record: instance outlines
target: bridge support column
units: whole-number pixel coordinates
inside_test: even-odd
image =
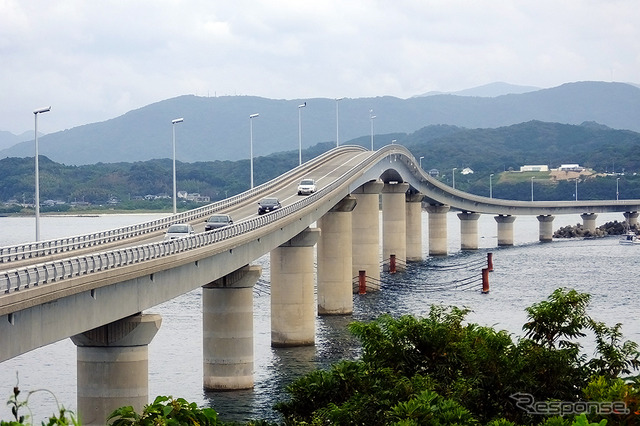
[[[282,347],[315,345],[314,262],[314,246],[318,240],[321,230],[316,228],[308,228],[292,239],[271,251],[270,257],[271,277],[271,343],[273,347]]]
[[[422,241],[422,200],[424,195],[420,193],[406,194],[406,260],[415,262],[423,260]]]
[[[481,214],[470,212],[461,212],[456,215],[460,218],[461,248],[463,250],[478,250],[478,220]]]
[[[203,307],[203,385],[205,389],[220,390],[252,389],[254,385],[253,373],[254,361],[253,316],[253,288],[261,274],[261,267],[248,265],[203,287],[202,299]]]
[[[448,255],[447,229],[447,214],[451,207],[447,205],[427,205],[429,232],[429,256]]]
[[[393,253],[397,261],[396,270],[404,270],[406,263],[406,205],[405,201],[406,197],[406,193],[409,188],[409,184],[405,183],[399,183],[395,184],[385,184],[382,191],[383,247],[383,270],[388,271],[389,267],[388,261]]]
[[[494,217],[497,223],[497,240],[498,246],[513,246],[514,240],[513,224],[516,218],[515,216],[509,215],[499,215]]]
[[[119,407],[131,405],[137,412],[141,411],[148,402],[148,345],[159,330],[161,319],[159,314],[138,314],[71,337],[77,348],[77,413],[83,425],[104,425],[109,414]]]
[[[352,220],[351,213],[357,204],[354,196],[347,196],[316,222],[321,230],[317,250],[317,287],[318,315],[338,315],[351,314],[353,310],[352,267]]]
[[[640,213],[636,211],[632,211],[634,212],[625,212],[624,215],[625,219],[630,226],[637,225],[638,223],[638,218]]]
[[[552,215],[538,215],[537,218],[539,222],[539,241],[544,242],[551,242],[553,235],[553,221],[555,217]]]
[[[583,220],[583,228],[594,234],[596,230],[596,222],[597,214],[593,213],[584,213],[580,216]]]
[[[381,180],[366,183],[352,192],[352,194],[356,199],[356,206],[352,213],[352,261],[353,263],[351,277],[359,277],[359,271],[363,270],[368,278],[376,283],[380,282],[381,273],[380,266],[380,241],[379,230],[380,218],[379,195],[384,185]]]

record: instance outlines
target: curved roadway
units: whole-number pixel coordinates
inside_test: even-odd
[[[640,200],[557,202],[529,202],[502,200],[472,195],[451,188],[428,176],[408,150],[400,145],[390,145],[374,152],[351,146],[336,148],[261,186],[233,198],[233,203],[226,201],[179,215],[173,220],[188,217],[200,232],[191,237],[166,243],[161,242],[163,231],[172,221],[167,221],[150,232],[103,243],[96,241],[70,251],[25,259],[3,260],[0,271],[0,333],[31,334],[35,322],[41,331],[28,342],[21,342],[20,347],[0,348],[0,361],[49,343],[137,313],[211,282],[243,267],[299,234],[320,218],[346,196],[366,182],[381,179],[387,183],[406,182],[410,184],[410,191],[423,193],[426,203],[448,205],[453,209],[471,212],[505,215],[537,215],[640,211]],[[234,217],[234,225],[216,231],[202,232],[206,218],[213,212],[226,212]],[[257,201],[266,195],[280,198],[283,209],[261,216],[257,216]],[[309,196],[297,196],[297,185],[303,177],[315,178],[319,191]],[[62,314],[72,315],[64,321],[58,317]]]

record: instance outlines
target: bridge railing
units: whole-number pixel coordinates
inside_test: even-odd
[[[159,242],[67,258],[8,270],[0,273],[0,291],[4,290],[4,294],[15,293],[22,290],[110,269],[127,266],[164,257],[218,243],[256,230],[262,227],[282,219],[310,205],[327,194],[344,184],[365,165],[375,161],[380,155],[372,155],[363,160],[360,164],[352,168],[328,185],[290,205],[270,213],[239,222],[224,228],[196,234],[183,238],[164,242]]]
[[[151,221],[141,223],[114,229],[102,231],[81,235],[3,247],[0,247],[0,265],[16,261],[25,260],[68,252],[119,241],[130,238],[141,236],[163,230],[167,228],[174,223],[195,221],[216,212],[236,205],[261,193],[266,192],[277,186],[282,179],[294,175],[299,172],[300,167],[313,167],[346,150],[361,149],[361,147],[343,146],[343,147],[331,150],[279,176],[254,188],[221,201],[184,212]]]

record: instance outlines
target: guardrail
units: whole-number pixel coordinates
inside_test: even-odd
[[[346,145],[342,147],[333,149],[277,177],[254,188],[224,200],[195,209],[151,221],[119,228],[87,234],[37,242],[33,242],[11,246],[0,247],[0,265],[12,262],[37,258],[105,244],[147,234],[166,229],[173,223],[193,221],[229,207],[236,205],[261,193],[269,191],[280,183],[282,179],[297,174],[301,167],[314,167],[346,151],[365,150],[361,147]]]
[[[255,230],[261,227],[282,219],[302,209],[341,186],[362,169],[382,156],[386,155],[386,150],[382,149],[375,154],[368,157],[350,169],[334,181],[316,192],[290,205],[267,214],[236,223],[227,227],[193,235],[185,238],[163,242],[159,242],[79,256],[12,269],[0,273],[0,290],[4,289],[4,294],[14,293],[25,289],[118,267],[122,267],[159,258],[164,257],[218,243]],[[359,147],[358,151],[365,151]]]

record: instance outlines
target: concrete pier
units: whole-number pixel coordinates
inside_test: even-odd
[[[353,313],[352,258],[352,212],[356,205],[356,198],[352,196],[347,196],[321,218],[317,223],[321,231],[317,249],[317,307],[319,315],[344,315]]]
[[[514,240],[513,224],[516,218],[515,216],[509,215],[499,215],[494,217],[497,223],[497,240],[498,246],[513,246]]]
[[[552,215],[538,215],[537,218],[539,222],[539,241],[544,242],[551,242],[553,235],[553,221],[555,217]]]
[[[632,212],[625,212],[624,215],[625,219],[630,226],[637,225],[638,223],[638,218],[640,213],[636,211]]]
[[[580,216],[583,220],[583,226],[585,230],[587,230],[593,234],[596,230],[596,222],[597,214],[593,213],[585,213]]]
[[[383,262],[383,270],[388,271],[389,267],[388,261],[393,253],[397,262],[396,267],[397,271],[406,269],[406,234],[407,230],[406,223],[406,193],[409,187],[408,183],[398,183],[396,184],[385,184],[382,191],[382,212],[383,246],[382,250]]]
[[[415,262],[423,260],[422,239],[422,204],[423,194],[419,193],[406,193],[406,260],[409,262]]]
[[[462,212],[457,214],[460,220],[461,244],[461,250],[478,250],[478,220],[480,217],[480,213],[466,212]]]
[[[138,314],[71,337],[77,348],[77,413],[83,425],[105,425],[107,417],[117,408],[131,405],[139,413],[149,401],[148,380],[148,345],[156,334],[161,324],[161,316],[156,314]]]
[[[270,256],[271,278],[271,344],[275,347],[315,345],[314,251],[314,246],[318,240],[321,230],[317,228],[308,228],[284,244],[271,251]]]
[[[369,182],[354,190],[352,194],[356,199],[356,205],[352,214],[352,277],[357,277],[360,270],[364,270],[367,277],[376,282],[380,281],[381,272],[380,263],[380,237],[379,233],[380,225],[380,220],[379,195],[384,185],[382,181],[377,181]]]
[[[226,390],[249,389],[254,387],[253,370],[254,366],[253,309],[253,288],[262,273],[262,267],[248,265],[203,287],[202,299],[203,307],[203,387],[209,390]]]
[[[428,213],[429,235],[429,255],[434,256],[448,255],[447,228],[447,214],[451,207],[447,205],[429,205],[426,209]]]

